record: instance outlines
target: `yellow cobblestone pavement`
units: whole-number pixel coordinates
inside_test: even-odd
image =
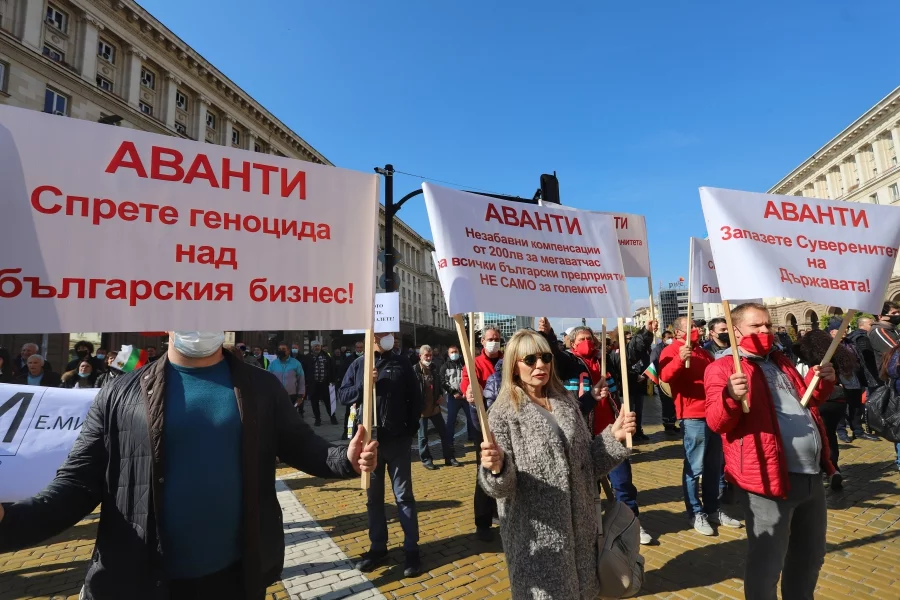
[[[424,574],[416,579],[402,580],[402,535],[389,489],[387,493],[391,552],[388,564],[368,576],[387,598],[509,598],[509,585],[499,536],[491,545],[475,540],[472,506],[474,483],[474,455],[471,444],[456,444],[463,468],[441,467],[437,472],[426,471],[414,457],[413,471],[414,488],[418,506]],[[815,597],[827,599],[859,598],[900,599],[900,480],[891,443],[858,441],[841,445],[841,461],[846,479],[844,492],[829,492],[828,553]],[[659,542],[641,549],[647,561],[647,576],[641,598],[741,598],[745,531],[721,529],[717,537],[707,538],[692,531],[685,516],[680,483],[682,456],[680,439],[665,435],[655,427],[647,429],[652,443],[639,446],[633,460],[644,526]],[[42,546],[0,556],[0,600],[77,598],[96,535],[97,513]],[[354,559],[368,547],[365,498],[356,481],[327,481],[306,477],[285,481],[306,509],[349,558]],[[268,590],[267,600],[289,597],[280,584]],[[330,439],[337,437],[337,428],[326,427],[318,431]],[[435,464],[443,464],[437,446]]]

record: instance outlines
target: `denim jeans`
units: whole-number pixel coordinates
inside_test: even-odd
[[[825,493],[821,475],[808,475],[789,473],[789,491],[786,499],[770,498],[738,489],[739,501],[745,509],[748,544],[744,583],[745,599],[750,600],[776,600],[778,580],[781,575],[782,598],[793,600],[814,600],[814,592],[819,574],[825,558],[827,517]]]
[[[372,474],[370,487],[367,491],[367,510],[371,550],[378,551],[387,550],[388,532],[384,504],[384,495],[385,491],[384,476],[387,469],[398,510],[399,519],[404,535],[404,551],[417,551],[419,538],[416,504],[412,488],[410,450],[411,438],[407,436],[397,437],[386,435],[380,435],[376,468]]]
[[[637,518],[639,515],[639,507],[637,501],[637,491],[632,481],[632,470],[630,460],[627,459],[609,473],[609,480],[618,501],[623,503],[631,509]]]
[[[688,516],[692,517],[699,513],[714,514],[719,510],[719,502],[723,453],[721,437],[707,426],[705,419],[682,419],[682,428],[685,457],[683,471],[683,492]],[[703,474],[702,489],[700,481]]]
[[[468,408],[468,403],[464,397],[458,400],[451,394],[447,394],[446,396],[448,414],[447,417],[447,424],[449,439],[454,440],[455,428],[458,413],[462,411],[466,418],[467,434],[467,439],[471,441],[475,439],[475,431],[470,412]]]
[[[455,457],[452,438],[448,436],[448,429],[444,421],[441,411],[430,417],[425,417],[420,419],[420,425],[418,433],[418,440],[419,452],[422,462],[428,462],[432,461],[432,456],[428,444],[428,427],[430,422],[440,437],[444,458],[446,462]]]

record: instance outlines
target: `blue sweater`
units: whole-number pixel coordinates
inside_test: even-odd
[[[242,559],[242,424],[227,362],[223,360],[215,365],[202,368],[188,368],[168,363],[166,367],[164,417],[164,478],[160,524],[165,568],[168,576],[174,578],[197,578],[223,569]]]

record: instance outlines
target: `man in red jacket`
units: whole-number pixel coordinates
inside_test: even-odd
[[[489,377],[494,373],[496,364],[502,357],[501,347],[502,339],[499,329],[489,327],[484,330],[481,342],[483,347],[482,353],[475,358],[475,364],[476,376],[479,386],[483,390]],[[476,485],[474,497],[474,506],[476,533],[479,540],[489,542],[493,540],[493,534],[491,530],[494,515],[497,511],[496,500],[487,495],[482,489],[476,476]],[[464,368],[460,389],[470,404],[474,404],[474,394],[470,384],[468,368]],[[475,440],[476,456],[476,466],[480,467],[481,460],[480,451],[482,436],[480,428]],[[478,421],[473,407],[472,414],[473,421]]]
[[[685,504],[689,518],[695,530],[702,535],[711,536],[715,534],[710,522],[726,527],[739,528],[742,524],[721,511],[719,504],[719,487],[723,456],[721,437],[707,426],[705,404],[704,373],[713,360],[711,355],[699,345],[699,329],[687,326],[688,317],[679,317],[674,322],[675,341],[663,350],[659,359],[661,380],[670,385],[675,405],[676,417],[682,420],[683,443],[685,455],[682,484]],[[691,344],[690,348],[685,344],[686,335],[690,335]],[[690,367],[685,366],[690,357]]]
[[[732,357],[721,358],[707,368],[705,379],[707,425],[722,436],[725,453],[727,478],[734,483],[746,514],[748,535],[748,554],[745,566],[745,598],[775,600],[777,583],[783,571],[781,590],[784,599],[812,600],[820,569],[824,562],[827,515],[822,473],[832,474],[827,438],[822,420],[816,407],[831,395],[836,373],[831,365],[811,368],[805,383],[790,360],[774,348],[775,343],[770,316],[765,306],[747,302],[732,310],[732,320],[741,356],[742,374],[736,374]],[[806,409],[800,402],[809,381],[817,372],[821,379]],[[749,412],[743,413],[742,400],[749,404]]]

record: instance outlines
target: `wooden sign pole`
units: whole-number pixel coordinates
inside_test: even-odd
[[[619,343],[619,353],[621,370],[622,386],[622,406],[625,413],[631,412],[629,393],[628,370],[624,326],[624,318],[620,317],[617,320],[617,324]],[[633,446],[632,436],[629,432],[626,436],[626,445],[630,450]]]
[[[742,374],[742,370],[740,360],[737,343],[735,338],[729,301],[723,299],[722,303],[724,311],[724,316],[728,330],[729,338],[735,369],[735,373]],[[742,401],[742,409],[745,414],[749,412],[750,408],[746,396]]]
[[[461,313],[453,316],[464,357],[465,364],[469,377],[470,389],[472,389],[477,416],[484,440],[493,443],[494,441],[489,425],[480,384],[477,378],[474,353],[471,346],[467,343],[465,325]],[[470,328],[473,332],[474,327]],[[470,313],[470,320],[472,313]]]
[[[689,266],[687,316],[685,324],[686,331],[685,345],[690,351],[691,347],[691,335],[693,327],[692,308],[692,301],[691,297],[693,282],[693,237],[690,237],[690,243]],[[685,367],[690,370],[690,357],[689,355],[685,362]]]
[[[374,392],[374,378],[372,374],[375,360],[374,353],[374,330],[370,328],[366,330],[365,337],[365,348],[363,368],[363,413],[362,423],[365,429],[364,442],[364,447],[372,440],[372,428],[374,420],[375,403]],[[367,472],[361,473],[361,489],[366,490],[370,487],[371,479],[371,473]]]
[[[605,382],[607,374],[607,349],[606,342],[607,334],[606,319],[602,317],[601,322],[601,376]]]
[[[844,316],[837,332],[820,364],[820,367],[828,364],[831,360],[848,327],[853,315],[856,311],[848,310]],[[801,401],[802,406],[807,406],[820,380],[819,374],[815,374],[808,387]]]

